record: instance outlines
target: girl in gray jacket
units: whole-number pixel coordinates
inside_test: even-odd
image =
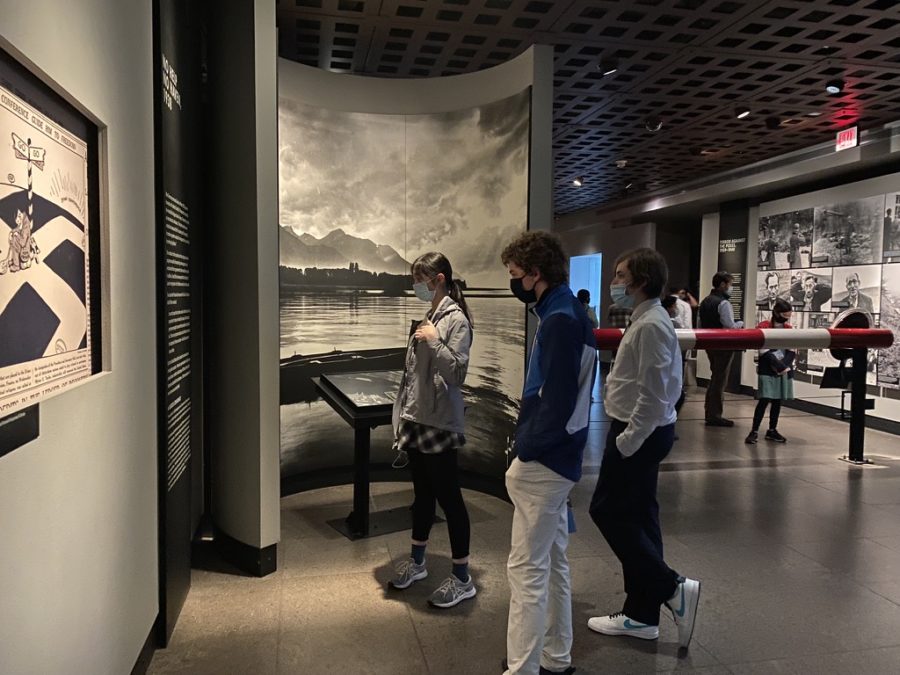
[[[425,549],[438,502],[445,513],[451,545],[453,572],[430,597],[428,602],[437,607],[448,608],[475,596],[476,589],[468,570],[470,527],[468,515],[459,484],[457,460],[458,449],[465,444],[463,399],[461,389],[467,372],[473,335],[471,318],[459,284],[454,278],[449,260],[441,253],[431,252],[422,255],[413,262],[411,269],[417,298],[430,304],[430,309],[410,337],[403,376],[393,412],[395,436],[398,450],[407,453],[414,486],[412,545],[410,558],[399,564],[391,585],[397,589],[406,589],[415,581],[426,578]]]

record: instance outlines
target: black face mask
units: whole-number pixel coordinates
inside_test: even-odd
[[[510,279],[510,290],[514,296],[524,303],[533,303],[537,301],[537,296],[535,290],[525,290],[522,281],[525,275],[522,277]]]

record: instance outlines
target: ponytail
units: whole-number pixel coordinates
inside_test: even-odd
[[[448,283],[448,294],[460,307],[467,319],[471,328],[474,329],[474,323],[468,306],[457,279],[451,279]]]

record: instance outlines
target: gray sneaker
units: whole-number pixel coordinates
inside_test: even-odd
[[[449,608],[454,606],[467,599],[472,598],[476,595],[476,590],[471,573],[467,582],[463,582],[452,575],[447,578],[436,591],[433,592],[429,599],[429,603],[435,607],[444,608]]]
[[[412,557],[398,564],[396,568],[396,576],[388,583],[396,589],[406,589],[416,581],[426,578],[428,575],[424,561],[421,565],[416,563]]]

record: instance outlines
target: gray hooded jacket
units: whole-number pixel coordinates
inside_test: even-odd
[[[464,407],[461,387],[467,374],[470,347],[473,339],[472,329],[464,313],[457,303],[448,296],[441,301],[431,317],[439,338],[430,342],[418,342],[411,335],[406,356],[405,369],[393,410],[393,425],[396,437],[401,419],[415,422],[428,426],[460,433],[464,433]]]

